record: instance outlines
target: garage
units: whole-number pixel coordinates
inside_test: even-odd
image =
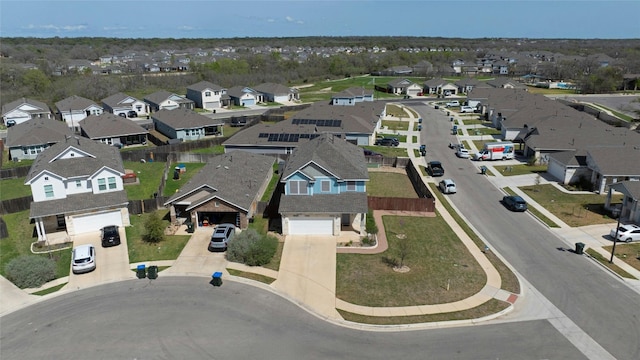
[[[242,99],[241,104],[241,106],[251,106],[255,105],[255,99]]]
[[[289,234],[294,235],[333,235],[333,218],[305,218],[301,219],[297,218],[289,218]]]
[[[220,108],[220,102],[216,101],[212,101],[210,102],[205,102],[204,104],[204,108],[207,109],[213,109]]]
[[[79,234],[88,232],[99,231],[105,226],[112,225],[123,226],[121,211],[119,210],[113,210],[115,211],[104,212],[87,215],[81,215],[73,216],[71,219],[73,223],[74,234]]]

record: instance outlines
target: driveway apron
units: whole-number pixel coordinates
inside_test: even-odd
[[[218,271],[226,273],[226,266],[227,262],[223,252],[209,252],[208,247],[213,230],[212,226],[207,228],[198,228],[193,234],[172,266],[162,273],[169,275],[186,275],[209,276]]]
[[[126,234],[124,228],[120,226],[119,230],[121,239],[121,244],[116,246],[105,248],[101,247],[101,233],[100,231],[77,235],[73,239],[73,246],[88,244],[92,244],[96,250],[96,269],[92,272],[81,274],[73,274],[70,270],[68,288],[75,289],[79,289],[110,282],[135,278],[135,273],[129,270],[128,245],[127,247]]]
[[[329,236],[288,235],[285,241],[278,277],[272,286],[297,301],[310,308],[321,316],[336,319],[342,319],[335,307],[336,271],[336,242],[334,238]]]

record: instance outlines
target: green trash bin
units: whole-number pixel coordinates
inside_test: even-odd
[[[146,268],[144,264],[140,265],[138,265],[137,268],[136,275],[137,273],[137,278],[140,279],[146,278]]]
[[[187,232],[189,233],[193,233],[194,231],[194,224],[192,223],[188,223],[187,226]]]
[[[584,249],[585,245],[584,243],[579,242],[575,244],[576,248],[575,250],[576,254],[582,255],[584,253]]]
[[[148,269],[147,273],[147,277],[150,279],[156,279],[158,276],[158,267],[156,266],[150,266]]]

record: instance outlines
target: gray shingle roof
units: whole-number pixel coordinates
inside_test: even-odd
[[[52,119],[36,118],[16,125],[7,129],[7,146],[11,147],[35,145],[48,144],[63,141],[66,136],[72,136],[72,132],[66,123]]]
[[[124,169],[121,156],[117,148],[89,139],[82,137],[75,136],[69,137],[59,142],[40,153],[32,165],[25,180],[28,181],[37,175],[46,170],[66,178],[70,178],[91,175],[103,167],[107,167],[113,170],[124,174]],[[91,155],[86,157],[52,160],[71,146],[79,151],[85,152]]]
[[[187,90],[203,91],[208,89],[216,91],[220,91],[224,89],[220,86],[207,81],[201,81],[199,82],[191,85],[187,87]]]
[[[251,87],[256,91],[267,94],[282,95],[287,95],[292,92],[296,92],[290,88],[280,84],[274,83],[264,83]]]
[[[60,214],[69,214],[80,213],[93,210],[98,210],[119,207],[125,207],[128,203],[126,191],[116,191],[97,194],[89,193],[85,193],[72,195],[68,195],[67,198],[47,201],[36,202],[32,202],[30,206],[30,213],[29,217],[33,218],[49,216]]]
[[[343,91],[333,95],[332,98],[351,98],[367,96],[373,95],[373,90],[361,88],[359,87],[354,87],[343,90]]]
[[[623,181],[618,183],[610,185],[616,188],[616,190],[622,192],[636,200],[640,200],[640,181]]]
[[[93,101],[86,98],[75,95],[64,99],[54,104],[60,112],[74,110],[84,110],[92,106],[101,107]]]
[[[254,96],[260,95],[259,94],[259,93],[253,89],[245,86],[235,86],[228,89],[227,90],[227,94],[231,97],[237,98],[241,98],[243,96],[248,93]]]
[[[335,214],[342,213],[366,213],[368,209],[367,193],[353,192],[338,194],[323,194],[310,196],[300,195],[281,196],[278,212],[282,214],[297,213],[331,213]]]
[[[127,99],[131,99],[135,101],[139,101],[139,100],[135,98],[124,93],[117,93],[115,94],[110,96],[102,100],[102,103],[109,106],[109,107],[114,108],[120,106],[123,102],[123,101]]]
[[[36,100],[25,98],[21,98],[14,101],[8,103],[2,106],[2,113],[3,115],[11,111],[16,109],[24,104],[28,104],[37,108],[36,110],[25,111],[32,114],[46,113],[50,113],[50,110],[47,104]]]
[[[166,91],[162,90],[148,95],[144,98],[144,101],[156,105],[160,105],[164,101],[171,98],[178,103],[193,103],[193,101],[182,96]]]
[[[148,133],[148,131],[131,120],[109,113],[105,113],[100,115],[92,115],[80,121],[79,124],[81,128],[90,139],[97,139],[111,137],[133,135],[144,134]]]
[[[261,187],[272,173],[272,167],[275,160],[271,157],[258,154],[240,151],[235,151],[212,158],[200,171],[175,194],[166,201],[165,205],[182,200],[194,194],[195,191],[204,187],[215,189],[211,194],[192,200],[192,205],[205,202],[216,198],[234,205],[246,212],[250,209],[252,203],[256,198]]]
[[[592,160],[588,163],[593,164],[597,167],[598,172],[606,176],[640,176],[640,141],[635,145],[603,147],[593,147],[587,149],[588,157]]]
[[[168,110],[164,109],[152,114],[152,118],[165,124],[177,130],[184,129],[201,128],[207,126],[220,126],[225,123],[219,119],[213,119],[193,111],[194,110],[179,108],[181,109]]]
[[[367,165],[365,160],[364,153],[361,148],[342,139],[337,138],[330,134],[323,134],[318,137],[296,148],[288,160],[285,168],[283,172],[283,180],[285,180],[294,173],[303,169],[308,164],[312,162],[334,175],[338,180],[365,180],[369,179]]]

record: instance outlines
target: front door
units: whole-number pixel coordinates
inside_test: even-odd
[[[350,214],[342,214],[341,217],[341,224],[343,227],[347,226],[351,226],[351,218]]]
[[[57,227],[58,230],[62,229],[66,229],[65,215],[56,215]]]

